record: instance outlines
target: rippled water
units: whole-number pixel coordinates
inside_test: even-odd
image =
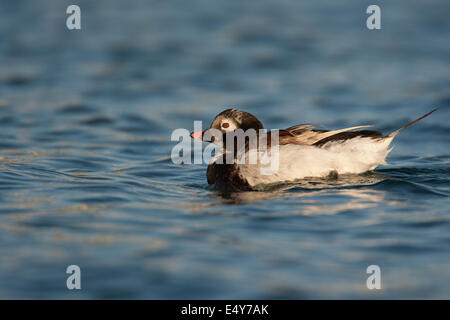
[[[370,31],[365,28],[365,10],[370,2],[288,1],[211,1],[78,1],[82,11],[82,31],[67,31],[65,10],[71,1],[4,1],[0,6],[0,279],[0,298],[450,298],[450,155],[449,151],[450,59],[449,1],[378,2],[382,11],[382,31]],[[369,123],[386,134],[438,106],[440,111],[398,135],[386,166],[360,176],[344,176],[334,180],[313,179],[264,191],[222,194],[207,187],[204,165],[174,165],[170,159],[170,133],[177,128],[193,129],[193,120],[211,121],[215,114],[230,106],[238,106],[258,116],[268,128],[281,128],[308,121],[330,129]],[[366,289],[366,267],[374,263],[382,267],[382,291]],[[78,264],[82,271],[82,291],[66,290],[67,265]]]

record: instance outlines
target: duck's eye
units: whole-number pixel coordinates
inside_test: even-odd
[[[222,127],[224,128],[228,128],[230,126],[229,123],[225,122],[226,123],[222,123]]]

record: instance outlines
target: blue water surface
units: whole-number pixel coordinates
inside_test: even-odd
[[[368,1],[287,1],[174,0],[160,1],[79,0],[83,29],[70,31],[66,27],[66,9],[73,1],[2,1],[0,10],[0,298],[133,298],[137,299],[214,298],[256,299],[349,298],[450,298],[450,110],[450,3],[446,0],[422,1],[376,1],[381,9],[381,30],[366,29]],[[295,185],[258,192],[220,193],[206,185],[206,165],[178,165],[171,163],[172,131],[178,128],[193,129],[193,120],[211,121],[216,114],[230,106],[237,106],[258,116],[267,128],[282,128],[301,123],[313,123],[328,130],[368,123],[386,134],[440,105],[440,111],[398,135],[386,166],[366,174],[335,179],[308,179]],[[82,273],[82,290],[66,289],[66,267],[78,264]],[[381,267],[381,290],[368,290],[366,284],[368,265]]]

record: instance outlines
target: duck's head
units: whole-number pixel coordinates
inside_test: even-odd
[[[249,129],[253,129],[257,132],[264,128],[262,124],[256,117],[249,113],[244,111],[232,108],[234,109],[228,109],[223,111],[216,116],[208,129],[191,133],[191,138],[207,142],[214,142],[214,133],[211,140],[210,134],[205,134],[208,130],[212,129],[216,132],[221,132],[223,136],[228,133],[236,130],[241,129],[245,131]]]

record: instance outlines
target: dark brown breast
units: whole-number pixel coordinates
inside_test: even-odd
[[[208,165],[207,172],[207,178],[208,184],[215,185],[220,188],[230,188],[240,190],[252,190],[246,179],[240,176],[239,172],[238,165],[234,164],[222,164],[212,163]],[[225,162],[225,159],[222,161]]]

